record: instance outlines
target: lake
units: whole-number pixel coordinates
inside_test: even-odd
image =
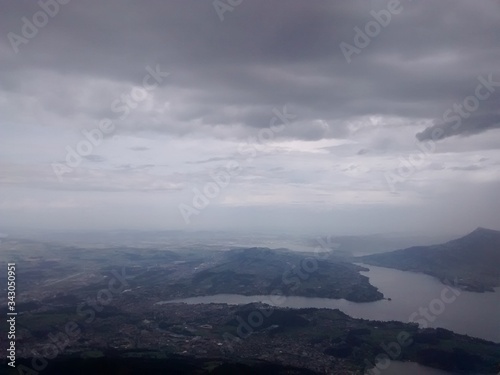
[[[305,308],[309,307],[338,309],[353,317],[380,321],[396,320],[409,323],[411,318],[422,326],[446,328],[455,332],[481,338],[500,343],[500,288],[496,288],[495,292],[479,293],[461,291],[443,284],[439,280],[424,274],[360,264],[370,270],[362,273],[368,277],[371,284],[377,287],[389,299],[374,302],[358,303],[340,299],[314,298],[290,296],[279,299],[274,296],[247,296],[231,294],[222,294],[160,302],[158,304],[178,302],[184,302],[189,304],[210,303],[245,304],[253,302],[263,302],[274,306],[296,308]],[[407,362],[391,361],[389,368],[380,371],[380,375],[452,375],[454,374]]]
[[[370,278],[370,283],[378,288],[391,301],[385,300],[363,303],[358,303],[340,299],[314,298],[290,296],[277,300],[275,296],[249,296],[226,294],[189,298],[159,303],[184,302],[190,304],[211,303],[244,304],[254,302],[263,302],[275,306],[297,308],[305,308],[309,307],[338,309],[351,316],[357,318],[386,321],[394,320],[409,322],[411,318],[422,326],[446,328],[455,332],[481,338],[492,341],[500,342],[500,288],[496,288],[496,292],[478,293],[463,291],[458,291],[443,284],[438,280],[430,276],[423,274],[367,265],[362,265],[370,270],[362,273]]]

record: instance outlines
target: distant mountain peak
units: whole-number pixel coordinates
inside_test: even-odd
[[[500,231],[479,227],[467,235],[444,243],[430,246],[420,246],[408,248],[386,253],[369,255],[362,258],[364,263],[400,269],[426,273],[442,280],[458,278],[461,286],[466,289],[480,292],[486,290],[493,291],[494,287],[500,286],[500,280],[498,274],[498,270],[500,266]]]
[[[454,242],[471,244],[472,243],[477,245],[485,241],[500,241],[500,231],[490,229],[482,227],[478,227],[473,231],[466,235],[460,238],[451,241],[448,243],[456,243]]]
[[[490,229],[482,227],[478,227],[473,231],[475,232],[486,231],[490,231]]]
[[[500,235],[500,231],[490,229],[482,227],[478,227],[468,235],[476,234],[480,234],[482,235],[487,234],[491,235],[492,234]]]

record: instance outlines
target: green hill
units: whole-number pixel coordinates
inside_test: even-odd
[[[320,259],[311,254],[254,247],[256,248],[237,249],[226,252],[215,264],[175,283],[163,286],[163,291],[171,291],[181,296],[198,296],[218,294],[262,295],[277,294],[309,297],[342,298],[357,302],[368,302],[382,299],[383,295],[373,286],[369,282],[367,277],[358,273],[365,268],[332,257],[328,259]]]

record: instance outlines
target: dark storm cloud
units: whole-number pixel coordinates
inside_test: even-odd
[[[159,119],[138,123],[129,121],[122,126],[128,130],[147,129],[182,134],[196,130],[196,126],[184,122],[197,121],[207,127],[239,125],[249,129],[267,127],[273,109],[288,104],[301,120],[280,135],[300,139],[315,139],[347,136],[346,123],[351,119],[373,115],[402,117],[410,121],[421,118],[439,119],[450,103],[462,101],[471,91],[470,84],[479,74],[497,73],[500,50],[497,43],[500,27],[500,4],[496,1],[401,1],[401,13],[392,15],[390,23],[348,63],[339,46],[342,42],[354,45],[355,27],[363,28],[373,18],[369,12],[387,9],[387,2],[377,0],[340,2],[334,1],[305,2],[301,0],[279,1],[259,0],[245,1],[220,20],[211,1],[157,1],[146,2],[98,1],[69,2],[26,44],[19,45],[19,53],[15,54],[6,35],[10,32],[21,34],[22,17],[30,18],[40,9],[36,2],[26,1],[10,2],[0,16],[2,38],[2,89],[12,93],[32,92],[46,109],[64,116],[75,116],[81,112],[98,120],[107,114],[113,95],[94,88],[86,101],[58,90],[55,81],[50,79],[42,89],[23,77],[58,75],[66,88],[77,80],[103,79],[137,85],[143,77],[144,66],[159,64],[173,73],[167,85],[154,94],[158,99],[171,101],[173,119],[182,125]],[[482,106],[464,123],[457,133],[475,133],[499,125],[492,110],[494,104]],[[330,124],[329,130],[320,129],[312,122],[319,118]],[[226,130],[236,138],[247,134],[233,126]],[[424,140],[429,129],[417,137]]]
[[[421,141],[430,139],[440,137],[448,137],[456,135],[471,135],[483,132],[487,130],[500,128],[500,81],[493,81],[497,86],[490,86],[490,93],[482,83],[478,84],[477,87],[482,87],[483,94],[480,89],[478,92],[481,97],[474,95],[470,95],[446,110],[441,121],[432,126],[427,128],[422,132],[417,134],[417,138]],[[483,82],[489,82],[481,76]]]
[[[426,128],[423,132],[417,134],[417,138],[421,141],[428,140],[433,138],[433,132],[436,132],[434,138],[439,139],[438,133],[439,134],[443,133],[443,137],[449,137],[455,135],[473,135],[491,129],[496,129],[500,128],[500,113],[479,113],[481,114],[472,115],[466,119],[461,119],[459,123],[458,121],[451,123],[444,123]],[[460,127],[454,127],[456,124],[460,124]]]

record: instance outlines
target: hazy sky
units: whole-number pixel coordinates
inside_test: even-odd
[[[480,226],[500,229],[500,2],[491,0],[379,1],[232,0],[92,1],[62,0],[20,1],[4,1],[0,19],[0,232],[13,228],[82,229],[233,229],[304,232],[352,233],[391,232],[465,232]]]

